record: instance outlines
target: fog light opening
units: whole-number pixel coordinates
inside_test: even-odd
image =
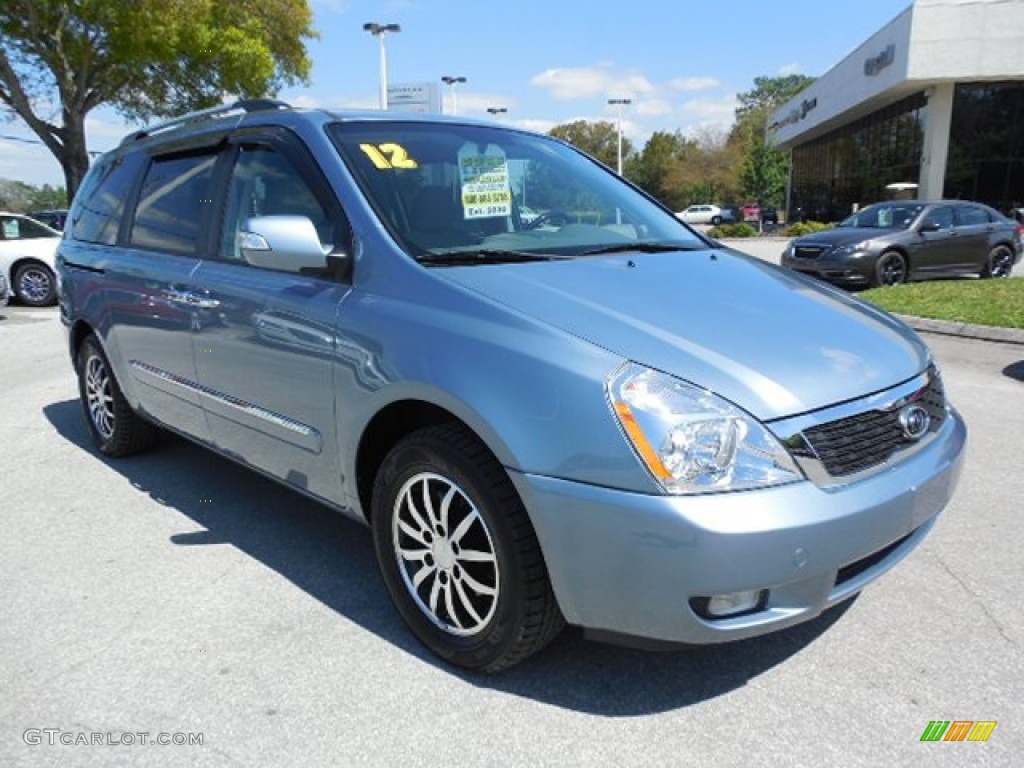
[[[767,590],[747,590],[725,594],[693,598],[690,602],[691,606],[698,615],[706,619],[717,619],[733,617],[743,614],[750,613],[763,608],[767,600]]]

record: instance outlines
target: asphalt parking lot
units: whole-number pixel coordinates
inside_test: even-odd
[[[770,766],[1018,766],[1024,751],[1024,621],[1021,501],[1024,497],[1024,346],[928,335],[951,396],[971,428],[968,457],[958,494],[922,547],[860,597],[805,625],[767,637],[719,647],[648,653],[600,645],[569,630],[542,654],[494,678],[448,669],[416,644],[391,607],[377,573],[368,531],[261,477],[176,438],[146,456],[112,462],[90,448],[55,309],[0,308],[3,536],[0,540],[0,765],[415,766],[679,765]],[[997,721],[988,742],[922,743],[919,739],[931,720]],[[150,744],[161,735],[202,744]]]

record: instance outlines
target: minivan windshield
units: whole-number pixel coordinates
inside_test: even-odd
[[[850,228],[907,229],[925,207],[918,203],[889,203],[878,203],[867,207],[848,217],[838,224],[837,227]]]
[[[426,263],[528,262],[530,254],[564,257],[620,251],[689,250],[708,248],[708,244],[675,217],[616,176],[613,172],[558,140],[505,127],[456,123],[375,120],[362,122],[340,122],[329,125],[329,135],[385,227],[410,255]]]

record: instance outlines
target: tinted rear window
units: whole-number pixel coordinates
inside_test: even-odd
[[[193,253],[196,249],[201,226],[210,207],[210,186],[216,154],[201,154],[154,159],[147,172],[141,189],[129,240],[132,245],[143,248],[182,253]]]
[[[102,161],[90,172],[76,198],[72,216],[72,236],[78,240],[103,244],[112,244],[116,242],[127,199],[135,180],[143,156],[129,155],[109,161]]]
[[[986,211],[980,207],[967,205],[968,206],[959,206],[957,210],[958,223],[963,226],[979,225],[988,223],[990,219]]]

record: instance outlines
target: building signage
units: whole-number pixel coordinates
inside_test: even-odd
[[[396,84],[389,85],[387,91],[387,111],[415,112],[420,113],[441,113],[438,87],[436,83],[426,82],[424,83]]]
[[[806,118],[807,114],[817,106],[817,97],[808,99],[804,99],[798,106],[793,108],[785,117],[778,121],[772,122],[769,126],[769,130],[774,131],[788,125],[794,124]]]
[[[875,76],[894,62],[895,58],[895,44],[890,44],[877,55],[870,57],[864,61],[864,74],[868,76]]]

